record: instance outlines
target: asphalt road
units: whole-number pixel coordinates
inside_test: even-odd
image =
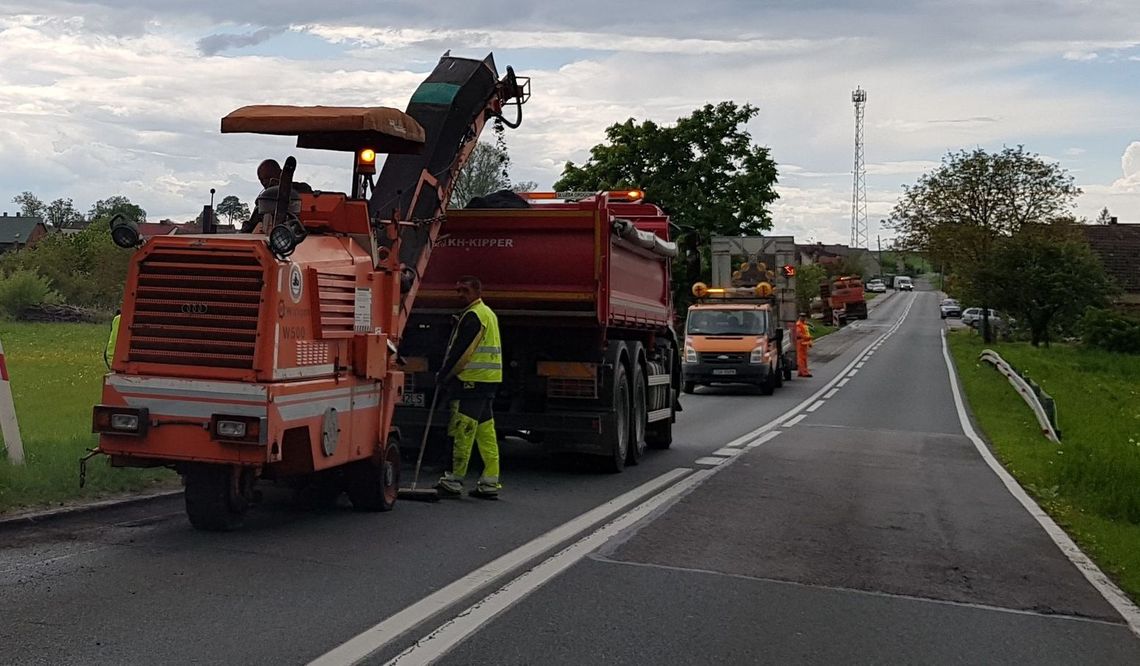
[[[270,492],[240,533],[207,535],[188,528],[179,498],[51,521],[39,526],[0,530],[0,663],[306,663],[325,654],[330,664],[357,656],[379,664],[403,653],[400,663],[582,663],[927,662],[1140,663],[1140,646],[1116,614],[1001,485],[960,430],[941,356],[936,297],[924,293],[892,295],[873,310],[870,318],[820,341],[815,350],[815,379],[792,381],[770,398],[728,387],[703,388],[685,400],[673,447],[616,476],[571,469],[521,441],[504,444],[504,497],[495,503],[468,499],[431,505],[402,502],[390,515],[355,514],[347,506],[315,511],[282,492]],[[895,331],[858,370],[852,362],[868,345]],[[830,380],[853,369],[857,373],[833,393],[818,395]],[[797,423],[762,433],[798,407]]]

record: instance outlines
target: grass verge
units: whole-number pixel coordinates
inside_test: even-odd
[[[111,469],[104,458],[94,458],[88,465],[87,485],[81,490],[78,485],[78,460],[98,443],[91,431],[91,408],[100,398],[104,367],[102,353],[108,330],[107,326],[98,324],[50,324],[2,322],[0,327],[26,459],[25,465],[18,467],[9,463],[6,456],[0,453],[0,513],[25,508],[52,506],[72,501],[95,499],[110,495],[166,486],[175,487],[178,477],[168,470]]]
[[[1060,447],[1044,439],[1030,410],[1004,378],[989,365],[976,360],[986,346],[972,330],[949,333],[949,345],[974,416],[1003,464],[1032,496],[1133,600],[1140,600],[1140,399],[1140,358],[1069,346],[1036,349],[1026,343],[998,343],[988,345],[1014,366],[1031,377],[1057,400],[1062,439]]]

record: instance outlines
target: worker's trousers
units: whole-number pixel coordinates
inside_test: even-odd
[[[462,490],[463,480],[466,476],[473,448],[477,446],[483,465],[483,470],[476,487],[482,491],[497,491],[501,486],[499,479],[500,472],[499,453],[492,407],[495,384],[480,386],[478,382],[466,382],[450,404],[451,416],[448,427],[448,434],[453,442],[452,469],[444,475],[440,482],[454,491]]]
[[[806,343],[796,343],[797,365],[797,374],[802,377],[811,375],[808,366],[808,349],[810,348],[810,344]]]

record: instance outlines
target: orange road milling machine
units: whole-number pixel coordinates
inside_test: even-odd
[[[351,152],[354,160],[350,193],[313,191],[293,181],[300,174],[294,157],[286,159],[279,184],[258,196],[254,233],[157,236],[142,242],[134,223],[120,218],[112,223],[111,235],[121,247],[134,249],[126,284],[120,331],[100,404],[94,407],[93,428],[100,435],[98,449],[116,467],[172,467],[184,477],[186,512],[194,528],[226,531],[238,527],[255,497],[257,479],[311,483],[346,492],[356,510],[387,511],[396,503],[400,472],[399,432],[392,424],[394,408],[402,400],[404,376],[397,352],[456,177],[487,121],[518,127],[530,82],[511,70],[500,80],[492,56],[478,61],[445,56],[413,95],[405,113],[392,108],[255,106],[239,108],[222,119],[221,131],[297,136],[297,147]],[[389,154],[376,179],[377,155]]]

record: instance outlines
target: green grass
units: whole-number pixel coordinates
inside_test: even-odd
[[[972,410],[1000,460],[1036,500],[1134,600],[1140,599],[1140,364],[1140,356],[1129,356],[1072,346],[1035,349],[1026,343],[997,343],[988,346],[1038,383],[1057,400],[1062,439],[1060,447],[1043,439],[1033,414],[1004,378],[989,365],[976,361],[984,345],[973,331],[960,331],[949,334],[950,346]]]
[[[824,324],[819,321],[813,321],[810,325],[813,339],[817,340],[839,330],[837,327]]]
[[[88,465],[87,485],[81,490],[78,485],[78,459],[97,444],[97,437],[91,433],[91,407],[100,400],[102,379],[106,370],[101,356],[109,327],[98,324],[43,324],[0,322],[0,336],[6,356],[26,459],[24,467],[14,466],[0,453],[0,512],[31,507],[40,507],[174,484],[177,477],[167,470],[111,469],[103,457],[92,459]]]

